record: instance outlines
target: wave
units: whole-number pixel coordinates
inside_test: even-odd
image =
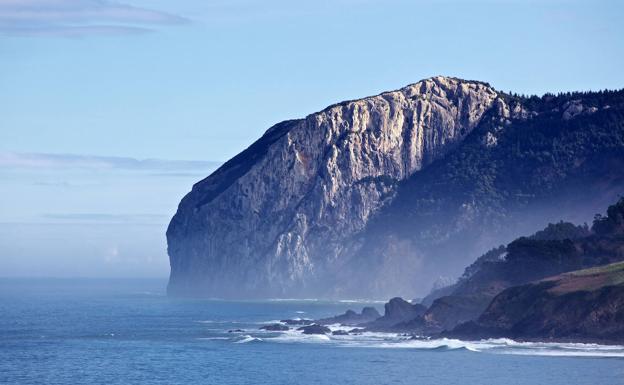
[[[199,337],[198,340],[229,340],[232,338],[226,337]]]
[[[400,341],[393,341],[376,344],[372,343],[364,344],[370,347],[391,348],[407,348],[425,350],[465,350],[478,353],[509,354],[514,355],[553,356],[586,357],[603,357],[624,358],[624,346],[575,343],[533,342],[521,342],[508,339],[488,339],[476,341],[466,341],[454,339],[441,338],[439,339],[412,339]]]
[[[267,340],[272,342],[289,343],[313,343],[330,342],[331,338],[327,335],[318,334],[303,334],[303,332],[290,329],[292,330],[281,332],[276,336]]]
[[[481,353],[515,355],[576,357],[593,357],[624,358],[624,345],[603,345],[592,343],[529,342],[525,342],[504,338],[470,341],[448,338],[418,338],[403,334],[367,331],[359,334],[339,335],[308,335],[294,328],[286,331],[247,330],[254,335],[247,334],[239,335],[234,338],[228,337],[216,337],[212,339],[228,339],[236,343],[244,343],[262,341],[280,343],[315,343],[332,344],[343,347],[358,347],[392,349],[403,349],[426,350],[443,352],[448,351],[463,350],[474,353]],[[196,322],[204,324],[213,324],[217,329],[207,329],[222,332],[243,322],[230,320],[202,320]],[[249,325],[263,325],[277,323],[282,323],[278,320],[256,322],[244,322]],[[353,329],[337,324],[327,326],[332,331]]]
[[[262,325],[279,324],[283,324],[285,323],[280,320],[276,319],[275,320],[271,320],[258,322],[254,322],[254,324]]]
[[[373,303],[378,304],[382,304],[388,302],[384,300],[358,299],[344,299],[332,300],[313,298],[268,298],[260,301],[275,302],[312,302],[335,303],[344,303],[367,304],[371,304]]]
[[[227,326],[230,325],[262,325],[278,323],[284,323],[280,320],[258,321],[246,321],[224,320],[197,320],[193,322],[204,324]],[[219,329],[214,329],[217,330]]]
[[[585,343],[531,342],[522,342],[504,338],[470,341],[448,338],[417,338],[407,335],[395,333],[371,332],[366,332],[356,335],[307,335],[295,329],[286,331],[268,333],[264,341],[282,343],[315,343],[334,344],[338,346],[393,349],[408,349],[437,351],[441,352],[463,350],[474,353],[545,356],[578,357],[593,357],[624,358],[624,346],[618,345],[605,345]],[[351,329],[335,325],[327,325],[332,331]]]
[[[260,342],[264,340],[262,338],[254,337],[250,335],[245,335],[240,337],[242,338],[237,340],[233,343],[237,343],[241,344],[241,343]]]
[[[592,343],[567,343],[545,342],[521,342],[508,339],[490,339],[480,341],[485,347],[484,349],[502,354],[528,355],[547,356],[591,357],[601,357],[624,358],[624,346],[618,345],[603,345]]]

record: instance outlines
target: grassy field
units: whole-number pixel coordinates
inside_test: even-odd
[[[619,262],[611,264],[572,272],[563,274],[547,279],[549,281],[556,281],[556,285],[550,289],[550,293],[563,294],[578,290],[591,291],[596,290],[606,286],[624,285],[624,262]]]

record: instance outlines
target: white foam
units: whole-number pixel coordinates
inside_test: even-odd
[[[436,349],[451,350],[464,349],[473,352],[520,355],[555,356],[603,357],[617,357],[624,358],[624,346],[572,343],[536,342],[520,342],[508,339],[490,339],[475,341],[465,341],[454,339],[441,338],[443,339],[411,339],[399,341],[393,340],[376,343],[370,341],[357,344],[361,346],[388,348],[408,348],[425,350],[430,349]]]
[[[228,337],[201,337],[196,339],[200,340],[230,340],[230,338]]]
[[[484,346],[483,351],[505,354],[548,356],[592,357],[613,357],[624,358],[624,346],[616,345],[605,345],[582,343],[566,343],[544,342],[522,342],[506,339],[490,339],[477,342]]]
[[[330,337],[326,335],[322,334],[305,334],[301,331],[295,329],[291,329],[291,330],[280,332],[276,337],[270,338],[270,341],[291,343],[296,342],[310,342],[314,343],[325,342],[330,342]]]
[[[282,324],[284,323],[280,320],[268,320],[270,321],[255,322],[254,324],[266,325],[275,324]]]
[[[480,353],[545,356],[580,357],[611,357],[624,358],[624,346],[618,345],[607,345],[576,343],[535,342],[521,342],[504,338],[469,341],[447,338],[432,339],[424,338],[416,338],[396,333],[369,332],[353,335],[308,335],[296,329],[274,333],[273,336],[266,336],[265,341],[284,343],[328,343],[346,347],[358,347],[396,349],[432,350],[449,351],[462,349],[471,352]],[[335,324],[326,326],[332,330],[350,330],[351,328]]]
[[[241,337],[243,338],[234,342],[237,343],[242,343],[257,342],[264,341],[260,338],[251,336],[252,335],[245,335]]]
[[[205,324],[243,324],[244,322],[228,320],[199,320],[194,322]]]

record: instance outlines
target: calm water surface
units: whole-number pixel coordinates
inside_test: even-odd
[[[166,282],[158,280],[34,280],[0,279],[0,383],[5,384],[341,384],[559,384],[624,384],[624,347],[565,344],[521,344],[506,340],[467,342],[453,340],[411,341],[401,335],[373,333],[349,337],[303,336],[299,332],[275,333],[258,331],[260,325],[274,320],[299,317],[318,318],[343,312],[349,308],[359,309],[368,303],[280,300],[230,302],[214,300],[173,300],[163,295]],[[245,331],[229,333],[233,328]],[[375,302],[380,311],[384,305]]]

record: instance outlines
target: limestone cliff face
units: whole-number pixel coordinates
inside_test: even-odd
[[[329,295],[340,292],[340,282],[332,281],[332,277],[344,276],[353,260],[349,257],[358,246],[356,235],[364,229],[371,216],[393,199],[398,183],[441,157],[466,137],[489,111],[503,118],[513,113],[496,91],[484,83],[435,76],[392,92],[338,104],[300,120],[286,121],[273,126],[255,143],[196,185],[182,201],[167,231],[168,247],[171,263],[170,294],[221,297]],[[367,261],[356,261],[362,266]]]

